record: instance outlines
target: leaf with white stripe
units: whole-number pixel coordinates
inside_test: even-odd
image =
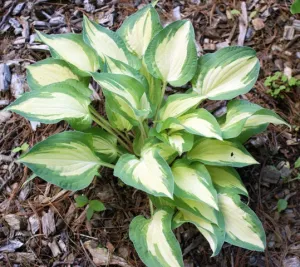
[[[156,211],[152,218],[147,220],[142,216],[138,216],[133,219],[130,225],[129,231],[129,235],[139,256],[146,266],[151,267],[183,267],[182,253],[178,242],[174,234],[173,234],[171,225],[172,221],[173,211],[170,209],[162,209]]]
[[[108,102],[106,100],[105,107],[106,113],[109,121],[112,126],[117,129],[121,131],[127,132],[131,130],[133,126],[126,118],[119,113],[117,112],[112,111],[112,110],[110,107]]]
[[[193,90],[206,98],[213,100],[229,100],[239,95],[247,93],[254,85],[257,79],[260,67],[258,59],[254,50],[248,47],[228,47],[221,49],[214,53],[204,55],[199,58],[197,71],[195,76],[192,81]]]
[[[212,207],[201,201],[197,201],[185,198],[178,197],[174,194],[174,203],[178,209],[188,211],[196,216],[199,216],[204,219],[221,227],[223,222],[222,221],[222,217],[220,217],[220,215],[219,211],[218,211]],[[170,200],[166,200],[172,203],[170,198]]]
[[[264,251],[266,244],[266,238],[263,227],[259,219],[255,213],[245,204],[241,201],[239,195],[232,195],[223,193],[225,194],[219,194],[219,206],[222,213],[224,217],[225,225],[226,237],[225,241],[236,246],[251,250],[260,251]]]
[[[164,196],[172,198],[173,196],[174,184],[174,180],[172,172],[167,162],[162,157],[157,149],[154,148],[152,149],[141,150],[141,157],[139,158],[131,154],[125,154],[120,157],[115,167],[114,175],[121,179],[125,184],[132,186],[138,189],[146,192],[155,196]]]
[[[69,121],[73,128],[80,129],[84,129],[89,128],[92,122],[88,107],[91,101],[88,97],[78,93],[74,87],[61,83],[47,86],[40,90],[37,90],[30,92],[24,94],[6,108],[6,109],[21,115],[27,119],[33,121],[37,121],[39,122],[53,124],[63,120]]]
[[[94,151],[103,161],[108,162],[110,163],[115,161],[118,156],[119,152],[117,145],[117,138],[111,134],[97,127],[94,127],[84,132],[92,134],[93,145]]]
[[[106,72],[116,74],[123,74],[134,78],[140,82],[143,86],[146,89],[144,90],[148,89],[148,82],[146,78],[138,71],[132,67],[123,62],[120,61],[109,57],[106,57],[105,66],[104,72]]]
[[[256,112],[250,117],[249,117],[245,123],[241,133],[240,136],[239,136],[235,138],[241,142],[246,142],[250,137],[260,133],[264,131],[268,126],[271,123],[275,125],[279,125],[282,124],[287,126],[291,128],[292,127],[279,116],[274,112],[271,110],[265,109],[261,109]]]
[[[87,85],[88,85],[88,81],[79,76],[77,73],[75,73],[65,61],[58,59],[48,58],[31,65],[27,66],[27,82],[31,90],[39,89],[45,86],[55,83],[64,82],[70,80],[80,81]]]
[[[193,163],[186,160],[176,160],[172,166],[172,171],[174,178],[175,186],[174,190],[174,194],[179,197],[184,198],[190,199],[203,202],[217,210],[218,210],[218,206],[217,193],[213,186],[210,176],[204,165],[199,163]]]
[[[81,34],[71,34],[73,33],[65,34],[58,34],[48,35],[37,31],[38,36],[41,40],[43,42],[49,46],[52,56],[56,58],[62,59],[71,64],[83,72],[80,74],[85,74],[85,76],[90,76],[88,72],[93,72],[99,70],[99,61],[97,56],[95,52],[86,44],[84,42]]]
[[[161,141],[155,138],[149,138],[145,143],[143,149],[145,151],[148,149],[153,149],[153,148],[157,149],[159,153],[169,164],[174,161],[174,159],[178,156],[178,152],[168,144]]]
[[[156,11],[153,6],[149,4],[132,15],[127,18],[123,23],[117,33],[122,37],[126,44],[128,49],[139,57],[143,56],[149,44],[152,39],[162,28],[159,17]]]
[[[21,162],[31,169],[35,174],[48,182],[68,190],[79,190],[88,186],[92,181],[95,175],[98,175],[97,171],[103,162],[96,156],[93,150],[92,135],[79,132],[64,132],[52,136],[37,144],[27,153],[21,156],[19,160]]]
[[[166,123],[166,120],[170,118],[178,117],[193,108],[199,105],[200,103],[203,99],[204,98],[196,94],[173,94],[167,98],[167,100],[163,107],[161,108],[159,112],[158,121],[160,122],[157,127],[157,131],[161,131],[162,125],[162,123]]]
[[[138,58],[131,54],[126,47],[125,43],[120,36],[116,33],[94,22],[89,20],[86,16],[84,16],[83,25],[83,37],[84,41],[94,49],[102,60],[104,63],[107,56],[112,58],[123,62],[139,70],[141,64]]]
[[[223,141],[212,139],[200,138],[191,151],[189,151],[187,155],[188,159],[201,162],[207,165],[225,166],[238,167],[243,167],[254,164],[259,164],[241,144],[227,141]]]
[[[228,103],[227,108],[226,121],[221,126],[223,138],[226,139],[233,138],[239,135],[242,131],[244,125],[248,118],[252,116],[255,112],[263,108],[257,105],[245,100],[239,100],[235,99],[237,100],[233,100]]]
[[[213,183],[218,192],[231,192],[248,196],[248,193],[238,173],[234,168],[230,167],[229,167],[228,167],[206,166],[206,170],[207,169],[209,173]]]
[[[133,124],[135,120],[143,119],[147,117],[151,112],[150,105],[147,98],[145,90],[140,82],[134,78],[126,75],[121,74],[101,73],[91,73],[96,82],[101,86],[105,96],[113,98],[117,101],[123,112],[122,115]],[[110,105],[110,109],[114,109],[114,105]],[[134,115],[128,110],[132,108]],[[125,108],[126,102],[130,106]],[[134,121],[130,121],[131,118]],[[127,114],[129,112],[132,114]],[[137,125],[136,123],[133,125]]]
[[[175,149],[181,157],[182,153],[189,151],[193,146],[194,142],[194,137],[193,135],[182,131],[178,131],[167,135],[166,138],[171,147]]]
[[[184,20],[180,20],[172,23],[167,26],[156,35],[150,43],[144,55],[144,61],[149,72],[155,77],[167,82],[173,86],[179,87],[191,80],[195,73],[197,66],[197,55],[195,43],[195,37],[193,27],[190,21]]]
[[[222,140],[222,133],[219,125],[217,121],[213,115],[204,109],[197,109],[197,110],[189,112],[179,117],[172,120],[167,120],[165,124],[163,124],[163,128],[170,128],[172,132],[177,131],[183,129],[188,132],[192,134]]]
[[[213,252],[212,256],[214,256],[218,255],[224,243],[225,239],[225,232],[222,227],[220,227],[205,220],[200,217],[193,214],[189,212],[184,210],[181,210],[174,216],[173,221],[173,225],[176,227],[184,223],[193,223],[206,239],[208,241]]]
[[[157,113],[157,111],[159,103],[158,99],[162,99],[162,84],[161,80],[154,77],[149,73],[144,65],[144,63],[141,68],[140,73],[146,78],[148,85],[148,95],[149,101],[151,105],[152,109],[152,113],[153,115]]]

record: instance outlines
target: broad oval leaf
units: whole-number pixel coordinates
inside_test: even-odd
[[[142,216],[138,216],[133,219],[130,225],[129,231],[129,235],[139,256],[148,267],[183,267],[182,253],[178,242],[172,231],[171,225],[172,221],[173,211],[170,209],[165,209],[161,210],[157,210],[151,219],[146,219]]]
[[[106,57],[105,66],[107,67],[103,70],[106,72],[116,74],[123,74],[131,77],[136,79],[137,80],[142,84],[146,91],[147,88],[148,90],[148,82],[146,78],[137,70],[123,62],[120,61],[109,57]]]
[[[223,141],[212,139],[200,138],[191,151],[187,155],[188,159],[193,160],[199,161],[207,165],[224,166],[238,167],[242,167],[254,164],[258,164],[258,163],[241,144],[227,141]]]
[[[139,69],[141,63],[137,58],[128,51],[124,42],[120,36],[116,33],[106,28],[91,21],[84,15],[83,26],[83,38],[85,42],[89,45],[95,50],[102,60],[103,63],[107,56],[112,58],[123,62],[137,69]]]
[[[197,110],[189,112],[177,118],[171,119],[166,121],[162,128],[170,128],[172,132],[177,131],[183,129],[188,132],[192,134],[222,140],[222,132],[218,123],[214,116],[205,109],[197,109]]]
[[[222,219],[220,216],[219,211],[218,211],[212,207],[201,201],[196,201],[191,199],[178,197],[174,194],[174,203],[176,207],[180,210],[184,210],[188,211],[196,216],[199,216],[204,219],[221,227],[222,223]]]
[[[69,85],[59,83],[47,86],[40,90],[37,90],[30,92],[24,94],[6,108],[6,110],[9,110],[21,115],[29,120],[52,124],[56,123],[62,120],[68,121],[75,129],[85,129],[89,127],[92,122],[88,107],[91,101],[88,97],[78,93],[75,88]]]
[[[174,217],[173,220],[173,224],[177,227],[182,224],[187,222],[190,223],[194,224],[197,228],[207,240],[208,241],[213,252],[212,256],[214,256],[218,255],[224,243],[225,239],[225,232],[222,227],[220,227],[216,225],[205,220],[204,219],[189,212],[184,210],[180,210]]]
[[[191,109],[197,106],[203,99],[204,98],[196,94],[175,94],[170,96],[169,96],[166,102],[159,112],[158,120],[164,122],[169,118],[172,118],[177,117],[185,113]],[[161,126],[157,125],[158,131],[161,131],[162,125]]]
[[[114,175],[121,179],[124,183],[146,192],[155,196],[164,196],[172,198],[173,196],[174,184],[174,180],[171,169],[166,161],[160,155],[157,149],[145,149],[147,150],[142,150],[140,159],[131,154],[125,154],[120,157],[115,167]]]
[[[82,77],[81,77],[74,72],[65,61],[58,59],[48,58],[31,65],[27,66],[27,82],[31,90],[39,89],[45,86],[55,83],[63,82],[68,80],[83,81]]]
[[[126,44],[128,49],[139,57],[143,56],[149,44],[152,39],[162,28],[159,17],[154,7],[150,4],[149,4],[132,15],[125,20],[120,28],[117,32],[123,39]]]
[[[238,173],[234,168],[230,167],[205,166],[208,171],[212,180],[212,181],[218,192],[230,192],[243,195],[248,196],[248,193]]]
[[[91,73],[96,82],[101,86],[106,97],[110,97],[115,99],[119,104],[120,106],[125,108],[124,105],[126,102],[134,112],[135,116],[127,114],[129,112],[130,112],[128,107],[126,107],[126,110],[123,110],[123,116],[127,117],[128,121],[131,117],[134,121],[135,117],[139,117],[143,119],[149,115],[151,111],[149,102],[148,102],[145,89],[139,81],[132,77],[125,75],[121,74],[101,73]],[[114,107],[111,104],[110,106],[113,110]],[[116,94],[119,98],[115,97]],[[120,98],[123,100],[121,102]]]
[[[179,87],[191,80],[195,73],[197,64],[197,56],[194,31],[191,22],[184,20],[172,22],[157,34],[155,36],[149,45],[144,56],[144,61],[148,70],[153,76],[171,84],[173,86]]]
[[[257,111],[264,108],[245,100],[240,100],[236,99],[231,101],[230,101],[227,106],[227,111],[226,118],[225,122],[221,126],[223,138],[226,139],[233,138],[239,135],[242,131],[244,125],[248,118],[254,114]]]
[[[62,133],[56,134],[37,144],[27,153],[18,160],[27,166],[37,175],[48,182],[56,185],[68,190],[79,190],[85,188],[91,183],[94,176],[98,174],[97,171],[102,162],[95,154],[93,150],[92,135],[79,132],[64,132]]]
[[[225,223],[226,239],[225,241],[229,243],[246,249],[260,251],[264,251],[266,244],[266,238],[263,227],[259,219],[256,215],[247,205],[240,201],[240,197],[237,195],[223,194],[219,194],[219,206],[224,218]]]
[[[78,34],[59,34],[47,35],[38,31],[37,32],[38,36],[41,40],[43,42],[49,46],[52,56],[56,58],[62,59],[78,68],[81,71],[85,72],[85,76],[89,76],[88,72],[93,72],[99,70],[99,61],[97,56],[93,50],[86,44],[83,42],[82,35]]]
[[[84,132],[86,132],[92,134],[93,145],[94,151],[103,161],[108,162],[114,162],[118,156],[119,152],[117,145],[117,138],[111,134],[97,127],[94,127]]]
[[[217,210],[218,210],[218,206],[217,193],[213,186],[210,176],[203,164],[197,163],[192,163],[186,160],[176,160],[172,166],[172,171],[174,178],[175,186],[174,190],[174,194],[179,197],[184,198],[190,199],[203,202]]]
[[[254,85],[257,79],[259,71],[259,62],[256,56],[256,52],[252,49],[248,47],[239,47],[228,47],[221,49],[214,53],[205,55],[199,58],[197,71],[195,76],[192,81],[193,90],[206,98],[213,100],[229,100],[241,94],[247,93]]]

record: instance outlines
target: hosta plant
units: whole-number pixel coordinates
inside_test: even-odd
[[[241,196],[249,196],[235,168],[258,164],[242,144],[252,136],[265,130],[269,123],[287,124],[272,111],[246,101],[234,98],[249,91],[254,85],[259,73],[259,63],[255,51],[247,47],[228,47],[211,54],[197,57],[194,30],[189,20],[179,20],[162,27],[154,5],[150,4],[126,19],[117,32],[113,32],[84,17],[82,34],[68,34],[48,35],[37,31],[39,39],[49,46],[52,57],[29,66],[27,80],[31,91],[24,94],[7,108],[31,120],[51,124],[64,120],[68,122],[74,130],[56,134],[37,144],[18,159],[41,178],[64,189],[79,190],[89,186],[101,167],[114,168],[114,175],[128,185],[145,192],[149,198],[151,214],[149,218],[139,215],[132,220],[129,231],[129,235],[142,261],[148,266],[183,266],[182,252],[173,230],[184,223],[193,223],[208,241],[214,256],[219,253],[224,242],[247,249],[261,251],[265,249],[266,239],[262,225],[255,213],[241,201]],[[228,100],[226,115],[217,118],[200,106],[202,102],[208,100]],[[104,96],[106,115],[100,115],[92,104],[93,91],[88,87],[92,80],[99,84]],[[177,88],[185,85],[186,90],[166,96],[165,92],[167,85]]]

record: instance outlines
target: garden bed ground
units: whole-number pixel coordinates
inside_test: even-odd
[[[264,82],[267,76],[277,71],[300,77],[300,16],[292,16],[289,10],[290,1],[262,1],[252,0],[245,3],[233,0],[209,1],[203,3],[199,0],[188,0],[184,1],[159,1],[157,9],[164,24],[182,18],[193,20],[200,54],[212,52],[221,47],[240,44],[252,47],[257,51],[261,66],[260,76],[254,90],[241,97],[273,110],[292,125],[292,130],[282,126],[270,126],[266,132],[250,140],[246,146],[260,164],[255,166],[241,169],[240,174],[249,191],[249,205],[258,215],[263,223],[267,236],[267,250],[263,253],[248,251],[225,244],[218,257],[210,258],[211,252],[207,243],[193,226],[185,225],[175,230],[182,249],[186,266],[230,266],[234,267],[249,266],[271,266],[300,267],[300,190],[299,175],[299,170],[294,169],[294,163],[300,155],[300,88],[295,88],[282,99],[275,99],[268,94]],[[17,115],[0,111],[0,266],[100,266],[101,262],[105,266],[109,257],[109,266],[143,266],[136,253],[128,237],[128,226],[132,218],[138,214],[149,215],[148,201],[145,194],[123,185],[113,176],[111,170],[103,169],[101,173],[102,177],[94,180],[90,187],[78,193],[83,193],[91,199],[100,199],[108,209],[101,213],[95,214],[91,222],[87,222],[84,209],[75,208],[74,193],[46,183],[38,178],[22,186],[31,173],[29,169],[15,162],[19,154],[10,151],[26,142],[31,146],[49,136],[69,128],[66,123],[38,126]],[[5,63],[13,76],[6,89],[0,88],[0,110],[28,89],[25,82],[25,66],[47,57],[49,53],[44,45],[34,43],[32,35],[36,29],[51,33],[81,32],[82,12],[111,29],[117,29],[126,17],[146,2],[137,0],[109,1],[105,0],[91,1],[56,1],[52,0],[18,1],[1,0],[0,5],[0,28],[1,32],[0,55],[0,63]],[[225,101],[214,103],[207,102],[203,105],[211,111],[219,113],[224,111]],[[278,199],[286,199],[289,206],[279,214],[277,208]],[[0,86],[3,79],[3,71],[4,65],[0,65]],[[102,113],[101,99],[94,103]],[[102,245],[102,249],[95,250],[94,245]]]

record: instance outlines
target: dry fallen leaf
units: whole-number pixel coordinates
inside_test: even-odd
[[[132,265],[129,265],[123,258],[113,255],[105,248],[103,248],[97,247],[97,243],[94,241],[88,241],[84,243],[84,246],[89,252],[92,256],[93,260],[96,266],[100,266],[107,265],[107,266],[112,265],[116,265],[124,267],[132,267]]]

